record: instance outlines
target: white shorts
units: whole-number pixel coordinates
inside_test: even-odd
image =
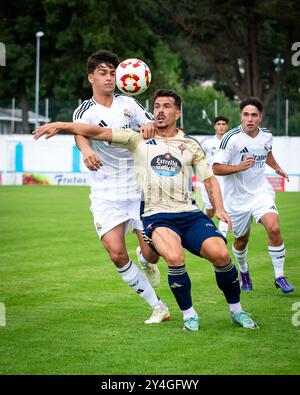
[[[93,215],[94,219],[94,224],[98,235],[100,239],[109,231],[115,227],[120,224],[125,223],[125,235],[130,228],[132,231],[139,230],[143,230],[143,225],[140,219],[140,200],[112,201],[94,198],[91,198],[91,204],[90,209]]]
[[[276,207],[275,202],[274,193],[264,192],[266,193],[261,194],[254,198],[250,206],[248,203],[247,207],[242,208],[240,211],[233,211],[227,210],[227,211],[231,218],[232,222],[232,227],[233,233],[235,238],[239,238],[246,234],[251,225],[252,218],[255,218],[257,224],[259,223],[262,216],[267,213],[272,212],[278,215],[278,211]]]

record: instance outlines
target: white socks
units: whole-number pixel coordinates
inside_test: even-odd
[[[130,260],[125,266],[121,268],[117,268],[117,270],[125,282],[140,296],[153,308],[160,300],[146,277],[135,263]]]
[[[268,246],[268,251],[271,258],[272,262],[274,268],[275,278],[277,278],[281,276],[284,276],[284,272],[285,252],[285,247],[283,243],[281,246],[273,247],[275,246]]]
[[[235,249],[233,243],[232,245],[232,251],[236,260],[236,261],[238,264],[240,272],[247,272],[249,269],[247,261],[248,245],[247,243],[247,245],[243,251],[240,251]]]
[[[183,320],[186,320],[192,317],[198,316],[197,312],[194,310],[193,306],[186,310],[183,310],[181,311],[183,315]]]
[[[285,247],[283,243],[281,246],[268,246],[268,251],[271,258],[272,262],[274,268],[275,278],[277,278],[284,275],[285,252]],[[247,262],[248,244],[243,251],[236,250],[232,244],[232,251],[238,264],[240,272],[247,272],[249,269]]]
[[[240,302],[237,303],[231,304],[229,304],[229,306],[230,312],[234,314],[243,310],[242,309]]]

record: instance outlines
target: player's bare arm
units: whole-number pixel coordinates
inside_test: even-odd
[[[216,163],[213,164],[212,168],[215,175],[221,175],[221,176],[233,174],[244,171],[248,169],[253,166],[254,160],[253,156],[247,156],[244,161],[237,165],[232,165]]]
[[[96,171],[102,166],[102,163],[99,157],[96,152],[92,149],[89,143],[89,139],[83,136],[79,135],[75,135],[75,141],[78,148],[81,152],[83,157],[83,160],[86,166],[89,170]]]
[[[274,169],[277,174],[287,179],[287,181],[289,181],[289,177],[287,173],[279,166],[274,157],[272,153],[273,152],[269,152],[267,156],[266,163],[269,166],[273,169]]]
[[[47,124],[43,125],[33,132],[35,141],[41,137],[41,136],[45,135],[46,140],[47,139],[54,136],[60,132],[71,133],[71,134],[80,135],[97,140],[112,142],[112,128],[104,128],[97,125],[93,125],[77,123],[67,122],[55,122]]]
[[[223,205],[223,201],[219,184],[217,180],[214,176],[211,176],[203,181],[211,203],[215,209],[217,218],[223,221],[228,223],[228,230],[231,231],[232,227],[230,216],[226,213]]]

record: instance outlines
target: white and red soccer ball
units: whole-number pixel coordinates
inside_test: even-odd
[[[145,92],[150,85],[151,81],[151,72],[149,68],[146,63],[139,59],[130,58],[125,60],[119,64],[116,70],[116,84],[119,90],[124,93],[130,95],[137,95]]]

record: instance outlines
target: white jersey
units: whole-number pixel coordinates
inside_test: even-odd
[[[254,160],[253,166],[247,170],[229,175],[223,176],[224,180],[224,187],[223,198],[225,207],[228,212],[233,212],[246,210],[251,204],[254,198],[261,194],[270,193],[274,193],[270,184],[266,179],[264,174],[265,170],[267,156],[272,149],[272,134],[265,128],[259,128],[259,132],[256,137],[252,138],[243,131],[242,124],[226,133],[223,137],[219,149],[213,158],[213,163],[233,165],[238,165],[248,156],[253,156]]]
[[[116,201],[121,200],[136,200],[140,199],[140,195],[137,190],[132,154],[128,149],[110,146],[107,142],[98,141],[90,139],[90,144],[92,148],[99,156],[103,164],[99,170],[90,172],[92,176],[91,187],[92,196],[96,196],[103,199]],[[97,125],[110,128],[121,128],[125,129],[129,128],[137,131],[141,125],[145,124],[153,119],[152,115],[139,103],[134,98],[114,93],[112,105],[108,107],[99,104],[92,98],[83,102],[73,113],[73,121],[81,123]]]
[[[206,155],[208,164],[211,166],[213,165],[214,157],[220,146],[221,140],[214,136],[215,137],[210,137],[206,138],[201,141],[201,146],[204,151]],[[224,181],[222,176],[216,176],[217,179],[220,185],[221,191],[222,193],[223,191],[223,181]]]
[[[207,159],[209,165],[212,165],[213,161],[213,158],[215,154],[219,148],[221,141],[221,139],[219,139],[215,136],[211,137],[207,137],[205,138],[200,142],[203,149],[206,155]]]

